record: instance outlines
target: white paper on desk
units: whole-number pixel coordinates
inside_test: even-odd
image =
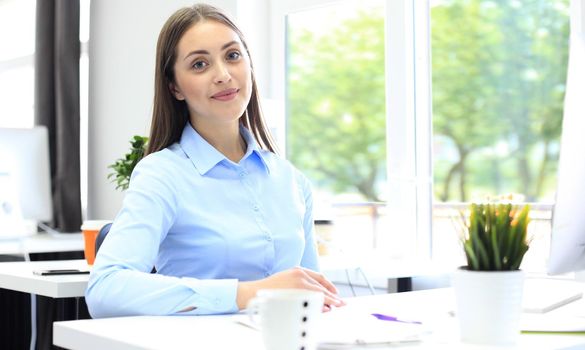
[[[323,314],[321,319],[318,339],[320,344],[319,349],[326,349],[345,348],[350,345],[376,345],[412,342],[420,341],[425,334],[430,333],[424,325],[380,320],[370,314],[343,308],[339,308]]]
[[[384,345],[414,342],[420,341],[424,335],[430,333],[427,327],[423,325],[379,320],[370,314],[347,308],[340,308],[322,314],[317,331],[318,349],[321,350],[345,349],[349,347],[373,345]],[[258,326],[252,323],[247,315],[233,315],[233,321],[255,330],[260,330]]]
[[[546,278],[530,278],[525,280],[522,307],[524,313],[546,313],[560,307],[575,301],[581,298],[583,294],[584,285],[575,281]]]

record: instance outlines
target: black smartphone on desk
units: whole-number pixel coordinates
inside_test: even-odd
[[[82,274],[88,274],[91,272],[87,270],[71,269],[50,269],[48,270],[37,270],[33,271],[33,274],[41,276],[60,275]]]

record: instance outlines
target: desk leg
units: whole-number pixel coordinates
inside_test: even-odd
[[[375,295],[376,294],[374,289],[372,285],[369,281],[365,273],[361,267],[358,267],[357,270],[362,276],[364,280],[370,291],[371,295]]]
[[[412,278],[410,277],[402,277],[397,279],[397,291],[398,293],[403,292],[407,292],[412,291]]]
[[[77,320],[81,319],[80,310],[80,299],[81,298],[77,297],[75,299],[75,319]]]
[[[345,272],[348,284],[351,290],[352,294],[355,298],[356,295],[356,292],[355,292],[353,284],[352,284],[349,272],[349,268],[348,270],[346,267]]]

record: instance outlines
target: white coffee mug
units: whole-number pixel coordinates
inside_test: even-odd
[[[320,292],[298,289],[265,289],[258,291],[257,296],[248,303],[247,311],[251,322],[260,328],[266,350],[316,350],[316,335],[324,301],[324,294]]]

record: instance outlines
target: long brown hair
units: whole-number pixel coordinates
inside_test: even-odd
[[[146,154],[154,153],[165,148],[174,143],[179,141],[184,127],[189,120],[189,112],[186,102],[177,100],[170,91],[170,83],[175,83],[174,67],[178,42],[186,31],[201,20],[209,19],[225,24],[233,30],[239,37],[250,59],[252,74],[252,93],[246,109],[240,119],[240,123],[251,131],[260,147],[276,153],[276,147],[263,118],[253,67],[248,47],[242,33],[226,13],[215,7],[205,4],[196,4],[191,7],[181,8],[168,18],[159,35],[156,50],[155,83],[153,110],[149,141]]]

